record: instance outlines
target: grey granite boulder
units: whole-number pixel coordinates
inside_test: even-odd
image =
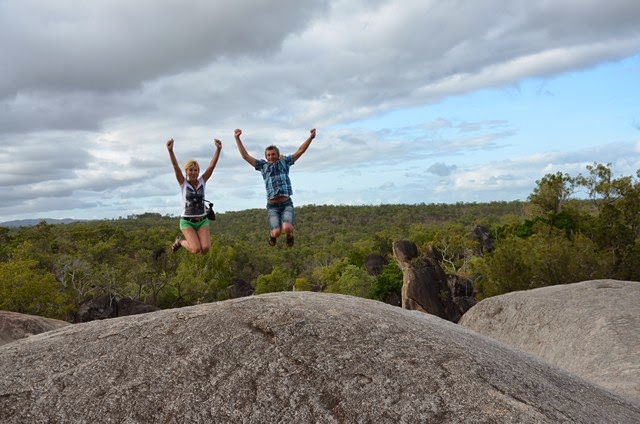
[[[42,422],[95,423],[414,423],[640,423],[640,406],[549,364],[438,317],[355,297],[307,292],[289,292],[247,297],[214,303],[78,324],[0,346],[0,423]]]
[[[480,333],[532,354],[618,393],[640,401],[640,283],[636,282],[609,280],[593,280],[579,283],[546,287],[532,290],[515,292],[483,300],[470,309],[458,323]]]
[[[0,311],[0,345],[8,343],[33,335],[45,332],[69,325],[69,323],[64,321],[37,316],[7,311]]]
[[[392,248],[395,262],[403,274],[403,283],[401,291],[402,308],[411,310],[415,310],[435,315],[456,323],[462,315],[460,307],[454,303],[446,274],[439,263],[441,256],[434,248],[430,247],[420,256],[417,247],[413,242],[406,240],[393,241]]]

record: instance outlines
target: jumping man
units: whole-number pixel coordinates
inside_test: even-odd
[[[275,246],[278,238],[284,230],[287,245],[291,247],[294,243],[294,209],[291,197],[293,193],[289,173],[290,166],[294,164],[307,149],[316,135],[316,129],[310,129],[310,135],[292,155],[286,156],[281,156],[278,148],[274,145],[268,146],[265,150],[265,159],[257,159],[248,154],[240,138],[242,132],[239,128],[234,133],[237,146],[242,158],[250,164],[256,170],[261,172],[265,184],[267,199],[267,211],[270,230],[268,242],[269,246]]]

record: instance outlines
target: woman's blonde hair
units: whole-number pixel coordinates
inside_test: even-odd
[[[190,168],[194,166],[200,171],[200,168],[198,162],[194,160],[188,160],[184,165],[184,170],[186,171]]]

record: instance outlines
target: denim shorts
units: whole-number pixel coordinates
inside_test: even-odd
[[[284,222],[294,225],[294,209],[292,200],[290,199],[285,201],[280,203],[267,203],[267,212],[269,224],[270,229],[280,228]]]

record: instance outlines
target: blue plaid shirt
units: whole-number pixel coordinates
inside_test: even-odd
[[[256,159],[255,169],[261,172],[265,184],[268,200],[272,199],[278,196],[290,196],[293,194],[291,182],[288,175],[290,166],[294,164],[293,154],[282,158],[274,163],[270,163],[263,159]]]

